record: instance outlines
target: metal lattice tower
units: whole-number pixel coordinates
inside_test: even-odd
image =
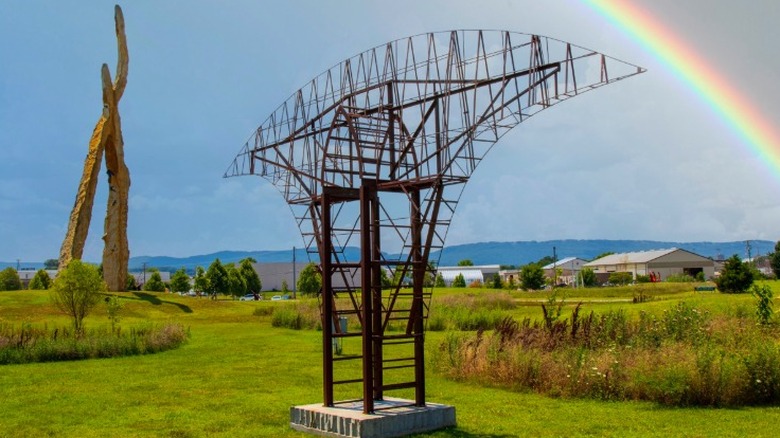
[[[542,110],[593,89],[644,72],[642,68],[569,43],[545,37],[502,31],[463,30],[416,35],[378,46],[337,64],[298,90],[259,126],[232,162],[224,176],[257,175],[266,178],[279,189],[291,207],[309,254],[318,256],[323,283],[320,299],[323,333],[323,405],[337,405],[334,389],[342,387],[347,398],[361,385],[364,413],[374,412],[374,401],[383,399],[385,391],[413,388],[416,406],[425,406],[424,334],[432,288],[431,252],[443,248],[447,230],[466,182],[490,148],[512,128]],[[335,355],[334,343],[360,339],[359,348]],[[360,331],[344,329],[338,321],[347,316]],[[358,371],[354,361],[361,362],[362,376],[349,375]]]

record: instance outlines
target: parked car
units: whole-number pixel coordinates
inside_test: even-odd
[[[279,301],[283,299],[281,295],[275,295],[270,299],[273,301]]]
[[[253,301],[256,299],[254,294],[252,294],[250,293],[240,297],[239,300],[242,301]]]

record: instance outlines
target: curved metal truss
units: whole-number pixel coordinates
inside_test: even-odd
[[[269,180],[281,191],[294,213],[309,253],[318,255],[323,281],[321,300],[323,331],[324,404],[334,406],[334,387],[362,384],[363,411],[374,412],[374,400],[382,400],[384,391],[414,387],[416,405],[424,405],[423,330],[428,311],[431,281],[430,252],[443,248],[446,232],[465,184],[489,149],[510,129],[544,109],[591,90],[643,72],[642,68],[566,42],[545,37],[504,31],[462,30],[423,34],[393,41],[366,51],[335,65],[296,92],[259,126],[230,165],[224,176],[259,175]],[[334,365],[352,359],[362,361],[363,377],[334,379]],[[361,337],[360,351],[333,356],[341,341],[353,337]],[[352,332],[338,323],[342,317],[349,317],[361,332]]]

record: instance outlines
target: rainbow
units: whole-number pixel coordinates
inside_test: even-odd
[[[771,123],[723,77],[682,40],[646,11],[625,0],[585,0],[586,4],[617,26],[657,58],[661,63],[686,84],[706,103],[745,144],[748,149],[767,165],[770,173],[780,180],[780,138]]]

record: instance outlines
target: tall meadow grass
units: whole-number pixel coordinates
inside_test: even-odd
[[[470,334],[454,332],[447,334],[433,357],[434,369],[452,378],[525,391],[529,390],[561,397],[586,397],[604,400],[647,400],[673,406],[733,406],[775,404],[780,402],[780,352],[777,329],[757,325],[754,320],[723,314],[713,316],[706,310],[681,302],[665,311],[659,316],[643,313],[636,319],[629,319],[622,310],[581,316],[577,306],[569,319],[548,322],[526,318],[519,322],[510,317],[504,318],[492,332],[480,331]]]

